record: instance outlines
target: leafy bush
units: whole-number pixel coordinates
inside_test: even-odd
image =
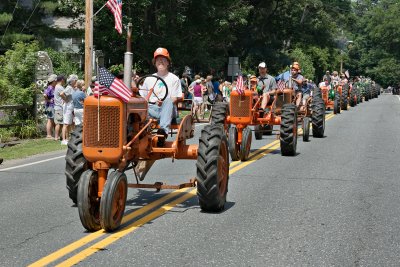
[[[50,49],[45,49],[49,56],[52,61],[53,67],[53,72],[58,75],[61,74],[68,76],[70,74],[78,74],[78,76],[82,77],[83,75],[82,71],[80,70],[79,65],[78,63],[73,61],[70,54],[66,52],[59,52],[49,48]]]
[[[40,137],[41,136],[41,132],[40,131],[36,125],[36,122],[32,120],[27,120],[29,121],[24,121],[22,124],[22,126],[17,126],[12,128],[13,135],[16,137],[23,139]]]
[[[13,132],[12,131],[8,129],[0,128],[0,143],[4,143],[10,141],[13,136]]]

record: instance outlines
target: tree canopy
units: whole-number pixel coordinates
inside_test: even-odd
[[[351,75],[368,75],[384,86],[399,83],[396,67],[400,60],[400,3],[392,0],[300,0],[296,1],[282,0],[222,0],[218,1],[206,0],[123,0],[123,25],[131,21],[133,25],[132,44],[135,67],[142,73],[152,72],[151,61],[153,51],[160,46],[165,47],[170,51],[174,69],[180,73],[185,66],[190,66],[195,72],[212,73],[226,72],[229,56],[236,56],[240,58],[242,69],[255,73],[259,61],[265,61],[271,73],[275,74],[287,67],[294,60],[300,61],[306,77],[317,80],[321,78],[326,70],[339,70],[341,58],[345,69],[349,69]],[[37,19],[32,18],[25,26],[22,18],[14,16],[9,26],[8,32],[0,45],[4,48],[9,48],[11,44],[12,34],[19,34],[22,24],[26,29],[21,33],[25,35],[13,39],[38,39],[41,45],[45,44],[44,33],[47,29],[39,23],[40,14],[50,13],[78,18],[84,14],[85,1],[77,0],[60,0],[56,7],[49,1],[42,1],[37,10]],[[114,29],[114,16],[105,8],[94,17],[94,46],[104,52],[106,65],[122,64],[126,42],[126,33],[119,35]],[[0,16],[0,34],[3,35],[16,0],[8,0]],[[94,9],[95,13],[107,0],[94,0]],[[75,36],[85,37],[83,31],[74,31]]]

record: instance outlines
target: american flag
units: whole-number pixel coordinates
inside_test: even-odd
[[[283,91],[286,87],[286,84],[284,80],[282,79],[277,82],[277,87],[278,89]]]
[[[125,102],[128,102],[132,94],[131,90],[123,83],[123,81],[117,78],[107,71],[107,69],[102,67],[103,68],[99,68],[99,76],[98,80],[99,84],[104,86],[102,89],[100,85],[98,91],[99,91],[103,94],[106,94],[103,92],[107,92],[108,94],[119,98]]]
[[[119,32],[117,33],[122,34],[122,0],[108,0],[106,4],[109,9],[114,16],[115,20],[115,29]]]
[[[239,94],[243,94],[244,92],[244,86],[243,79],[242,75],[240,75],[237,77],[237,81],[236,90],[237,90]]]

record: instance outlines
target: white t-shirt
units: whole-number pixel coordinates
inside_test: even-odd
[[[179,98],[182,97],[182,89],[180,80],[177,76],[172,73],[169,72],[166,76],[160,76],[166,83],[168,87],[168,93],[167,97],[172,98],[170,97],[175,97]],[[163,91],[165,90],[165,86],[163,82],[160,80],[158,80],[154,77],[147,77],[141,87],[142,88],[146,90],[140,90],[140,95],[144,97],[146,97],[148,93],[151,88],[154,88],[154,93],[158,95],[164,95]],[[158,98],[153,94],[152,93],[149,99],[149,102],[157,102]],[[156,72],[154,75],[158,76]],[[156,82],[157,80],[157,84],[155,84]]]

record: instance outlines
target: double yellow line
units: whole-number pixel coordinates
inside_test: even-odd
[[[143,225],[166,213],[177,205],[184,202],[193,197],[196,196],[196,189],[191,189],[185,188],[174,191],[163,197],[133,212],[125,215],[121,223],[123,225],[144,214],[154,209],[157,209],[123,227],[118,231],[109,235],[103,230],[92,233],[76,241],[29,265],[30,267],[45,266],[62,258],[76,250],[89,244],[105,235],[108,236],[76,254],[59,263],[57,266],[71,266],[78,263],[88,257],[134,231]],[[275,140],[251,153],[248,160],[244,162],[237,161],[230,164],[230,175],[234,173],[256,161],[279,148],[280,145],[279,140]],[[326,120],[331,119],[334,115],[330,114],[326,116]],[[166,203],[160,207],[159,206],[164,203]]]

